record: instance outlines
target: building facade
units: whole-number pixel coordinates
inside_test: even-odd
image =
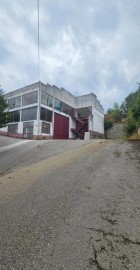
[[[74,139],[78,138],[83,139],[85,134],[85,132],[89,132],[91,138],[104,136],[104,112],[103,108],[100,103],[97,99],[96,95],[92,93],[90,94],[76,97],[63,88],[59,88],[48,84],[46,85],[41,82],[38,82],[33,84],[11,92],[5,94],[4,98],[7,100],[9,107],[8,109],[10,117],[8,123],[6,127],[0,129],[0,134],[10,136],[21,138],[32,139]]]

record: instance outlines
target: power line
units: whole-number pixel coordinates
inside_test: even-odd
[[[87,0],[88,2],[95,6],[96,6],[101,9],[105,11],[113,14],[119,17],[120,17],[120,18],[132,23],[137,25],[140,26],[140,24],[129,20],[128,18],[123,17],[116,12],[114,12],[114,11],[104,7],[100,6],[94,2],[89,0]]]

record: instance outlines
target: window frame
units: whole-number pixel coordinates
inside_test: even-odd
[[[51,123],[49,122],[42,121],[41,129],[41,133],[50,135],[51,133]],[[49,126],[49,132],[44,132],[43,133],[44,129],[45,128],[47,131]],[[46,127],[42,127],[44,126],[42,125],[46,125]]]
[[[28,106],[29,105],[38,103],[38,91],[32,91],[34,92],[27,93],[23,95],[22,96],[22,106]],[[37,99],[35,102],[32,102],[32,96],[35,92],[37,96],[36,95]],[[29,102],[25,102],[24,99],[25,98],[27,97],[28,95],[28,98]]]
[[[8,113],[10,117],[10,115],[12,115],[11,119],[8,120],[8,123],[12,123],[16,122],[14,123],[18,122],[16,123],[20,122],[20,117],[21,111],[19,110],[15,111],[12,111]],[[16,120],[15,122],[15,115],[13,114],[18,113],[19,113],[19,120]]]
[[[27,122],[35,120],[37,120],[37,108],[39,107],[35,106],[33,107],[31,107],[22,109],[21,120],[23,122]],[[36,110],[35,114],[36,113],[35,117],[31,118],[27,118],[24,116],[23,115],[26,110],[28,116],[30,113],[27,111],[30,111],[34,109],[36,109]]]
[[[12,135],[12,134],[18,134],[18,123],[12,123],[12,124],[8,124],[8,133],[9,135]],[[11,133],[11,132],[9,132],[9,129],[11,131],[12,129],[10,129],[10,127],[16,126],[16,132],[13,132]],[[14,129],[13,129],[14,130]]]
[[[21,107],[21,96],[18,96],[7,100],[8,102],[9,109],[11,109]],[[16,104],[16,100],[18,100],[19,98],[20,102],[19,102],[17,106]],[[9,103],[13,100],[14,101],[13,104],[11,104]]]

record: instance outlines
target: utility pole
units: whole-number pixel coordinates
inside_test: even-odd
[[[40,18],[39,17],[40,13],[38,12],[40,11],[39,8],[39,0],[37,0],[37,4],[38,14],[38,83],[40,80],[40,47],[39,49],[40,45],[40,35],[39,20]]]
[[[39,0],[37,0],[37,4],[38,16],[38,138],[39,138],[41,133],[40,118],[40,114],[41,104],[40,106],[41,102],[41,96],[40,81],[40,33],[39,29],[40,31],[39,25],[40,27],[39,22],[39,18],[40,20],[39,14],[40,16],[39,4]]]

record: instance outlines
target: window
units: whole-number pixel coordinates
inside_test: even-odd
[[[37,119],[37,107],[33,107],[31,108],[23,109],[22,112],[22,121],[35,120]]]
[[[55,98],[54,108],[59,111],[62,111],[62,102],[59,100]]]
[[[74,116],[75,111],[74,108],[73,108],[70,106],[62,102],[62,112],[64,112],[64,113],[69,115]]]
[[[50,134],[50,123],[42,122],[42,133],[49,134]]]
[[[21,97],[19,96],[20,97],[16,97],[8,100],[8,104],[10,109],[12,108],[16,108],[21,106]]]
[[[41,110],[40,119],[45,121],[48,122],[52,122],[52,111],[49,110],[41,107]]]
[[[47,104],[49,107],[53,107],[53,97],[49,95],[48,96]]]
[[[32,92],[28,94],[23,95],[22,98],[22,104],[23,106],[36,103],[38,102],[38,91],[34,91],[36,92]]]
[[[52,111],[48,110],[47,111],[47,122],[52,122]]]
[[[17,134],[18,132],[18,124],[12,124],[8,125],[8,134]]]
[[[42,91],[41,94],[41,103],[50,107],[53,107],[53,97],[46,93],[47,92]]]
[[[13,112],[9,112],[8,116],[9,114],[9,117],[8,122],[19,122],[20,120],[20,111],[15,111]]]

